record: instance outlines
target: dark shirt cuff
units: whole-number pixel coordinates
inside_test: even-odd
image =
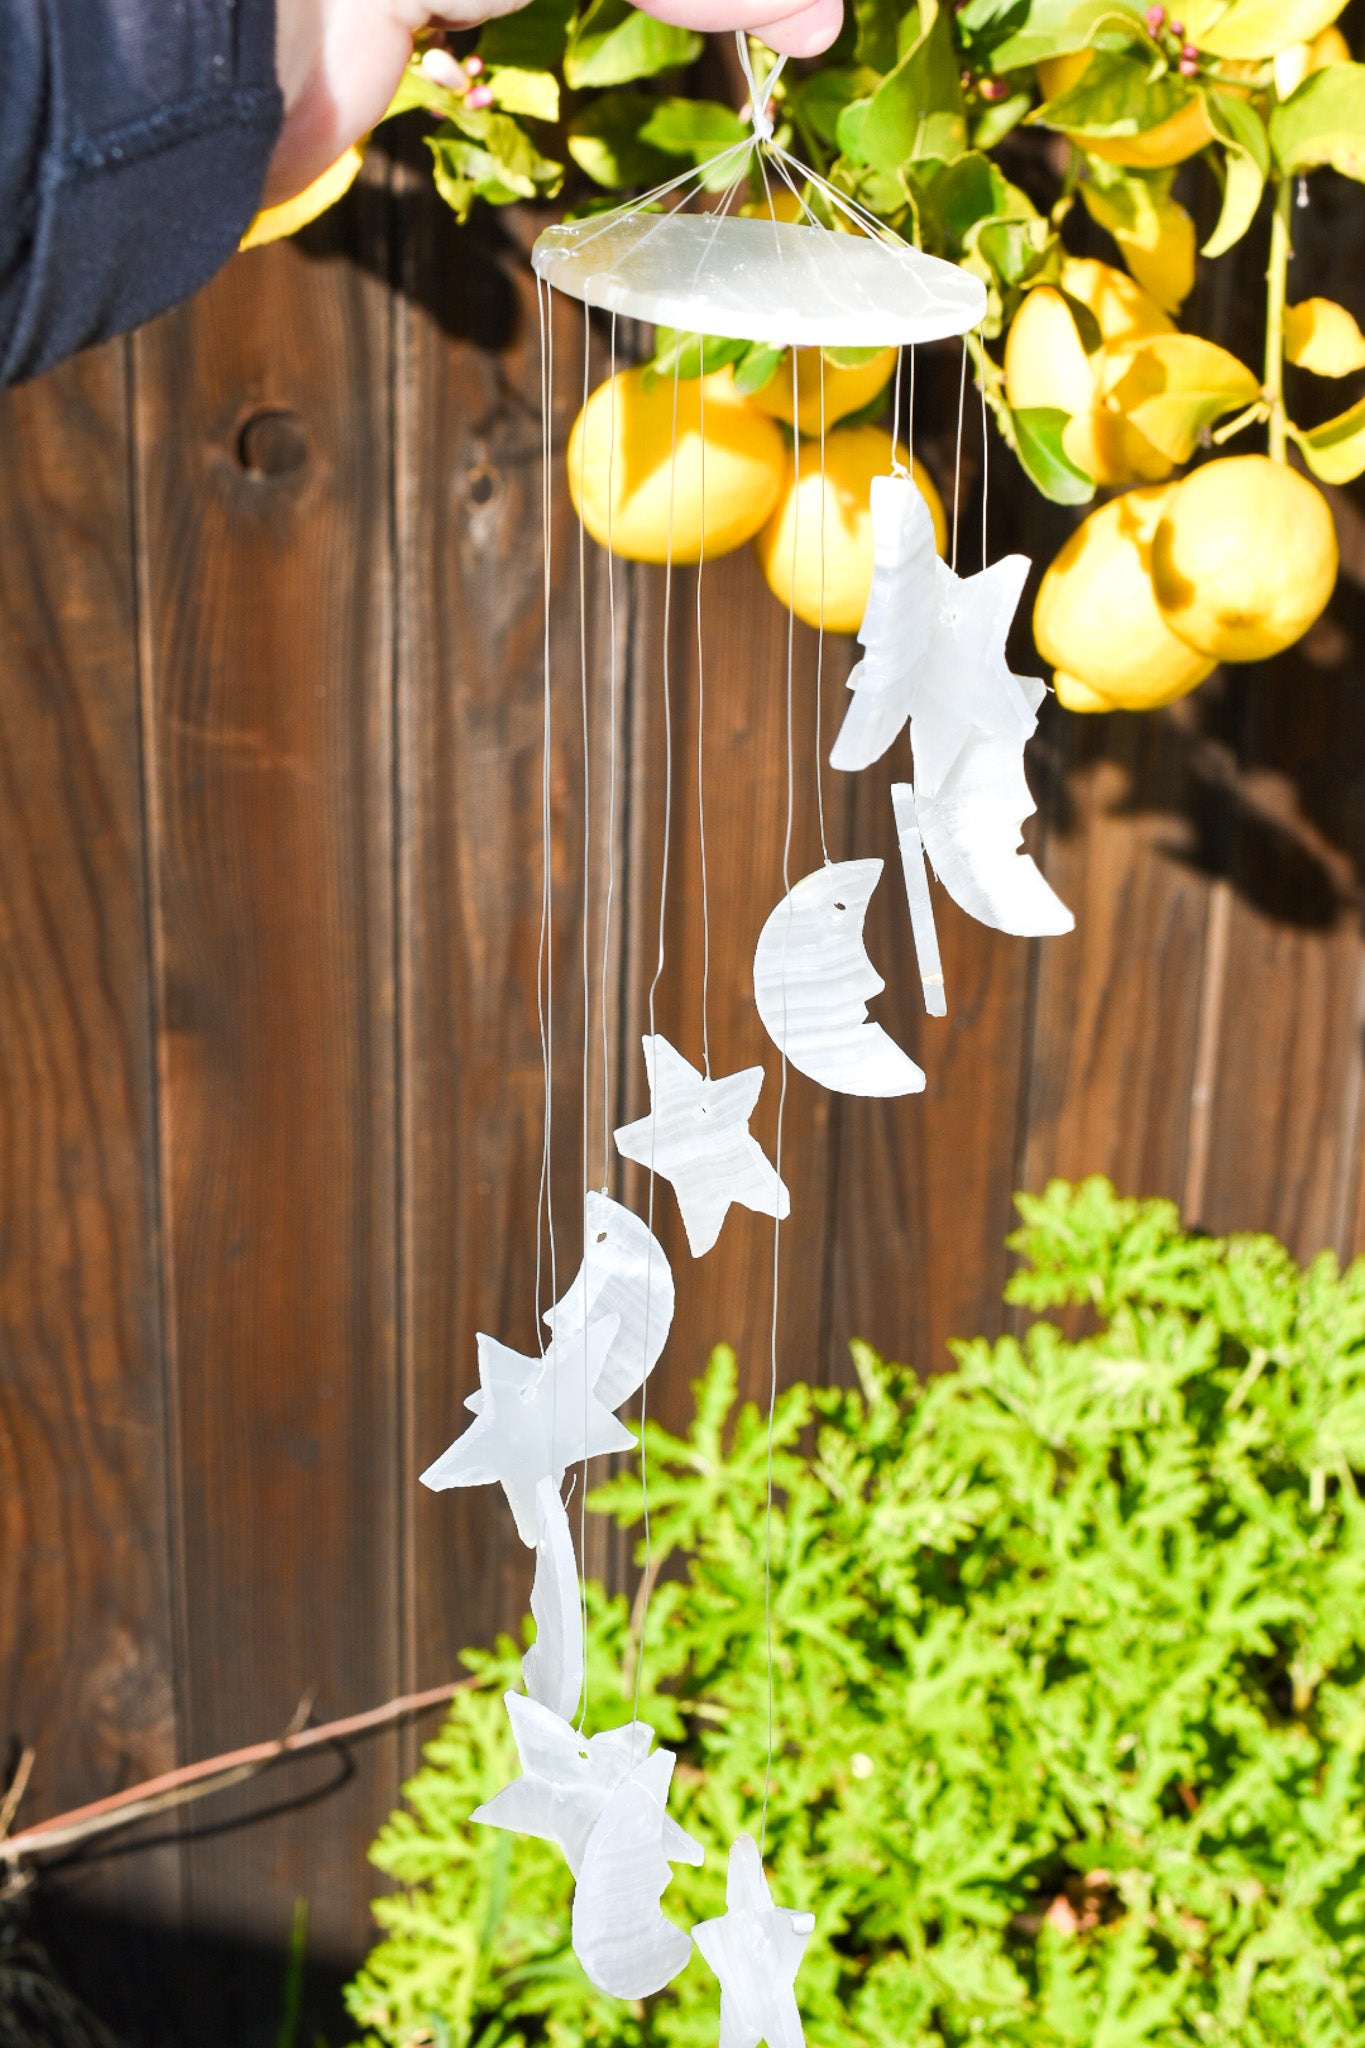
[[[33,50],[44,74],[33,82],[46,107],[28,164],[0,164],[23,189],[0,191],[0,205],[12,200],[9,260],[0,265],[0,382],[30,377],[92,342],[126,331],[193,293],[230,257],[256,210],[284,108],[274,73],[275,3],[267,0],[38,0]],[[22,15],[32,0],[16,0]]]

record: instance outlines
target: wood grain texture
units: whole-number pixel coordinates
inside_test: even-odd
[[[0,1223],[0,1739],[11,1757],[22,1742],[38,1751],[26,1812],[38,1814],[140,1779],[176,1760],[176,1682],[171,1535],[165,1464],[169,1425],[160,1344],[153,1076],[139,735],[136,610],[124,348],[113,345],[0,400]],[[128,1864],[84,1872],[69,1889],[94,1911],[174,1915],[178,1905],[178,1854],[171,1846]]]
[[[583,876],[584,766],[578,532],[562,481],[563,447],[583,394],[584,318],[576,304],[556,297],[546,359],[553,376],[550,777],[552,911],[545,1015],[554,1080],[550,1178],[556,1253],[538,1215],[544,1104],[538,965],[541,945],[544,682],[540,329],[525,247],[538,224],[512,215],[459,230],[422,177],[404,187],[405,274],[446,281],[429,305],[410,295],[400,320],[399,488],[400,584],[399,866],[403,1073],[405,1360],[411,1388],[405,1481],[414,1502],[410,1572],[414,1682],[433,1682],[456,1669],[459,1649],[514,1621],[525,1608],[532,1568],[496,1488],[427,1493],[417,1475],[469,1421],[461,1403],[477,1382],[477,1332],[533,1353],[543,1339],[538,1313],[569,1285],[579,1261],[583,1189]],[[604,560],[590,543],[583,554],[591,651],[588,760],[594,767],[593,902],[603,898],[608,705],[597,592]],[[589,928],[589,1161],[594,1186],[601,1180],[600,912]],[[609,1038],[615,1048],[617,982],[608,970]],[[596,338],[593,382],[606,371]]]
[[[351,207],[302,239],[239,259],[194,302],[137,339],[138,445],[146,601],[164,1192],[171,1330],[178,1384],[185,1627],[182,1754],[195,1758],[284,1727],[307,1692],[325,1717],[372,1704],[399,1690],[401,1496],[395,1326],[395,1166],[388,308],[385,291],[348,254],[383,272],[384,193],[366,188]],[[189,1856],[191,1925],[276,1944],[286,1941],[296,1895],[310,1896],[312,1954],[353,1954],[366,1938],[364,1847],[397,1788],[396,1737],[357,1750],[354,1777],[321,1805],[304,1799],[338,1777],[334,1758],[291,1780],[292,1811],[194,1844]],[[222,2026],[259,2023],[230,2005]],[[245,1789],[238,1815],[261,1802]]]
[[[1210,913],[1210,876],[1195,862],[1197,830],[1184,808],[1199,796],[1188,758],[1199,732],[1189,701],[1156,716],[1070,722],[1063,819],[1048,840],[1048,877],[1077,917],[1075,934],[1040,946],[1020,1186],[1039,1189],[1051,1177],[1106,1173],[1125,1191],[1184,1199],[1190,1180],[1190,1139]]]

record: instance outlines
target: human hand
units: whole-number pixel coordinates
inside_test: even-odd
[[[415,33],[430,25],[459,28],[519,9],[527,0],[449,0],[434,10],[426,0],[277,0],[276,66],[285,104],[285,117],[267,175],[262,206],[277,205],[305,188],[384,116],[411,55]],[[844,0],[640,0],[646,11],[666,22],[707,32],[751,30],[774,50],[795,56],[813,56],[828,47],[841,27]]]

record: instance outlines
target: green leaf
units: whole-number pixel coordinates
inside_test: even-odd
[[[552,70],[561,63],[574,10],[573,0],[531,0],[527,6],[484,23],[479,35],[477,50],[487,65],[499,64],[526,70]]]
[[[1032,104],[1032,94],[1025,90],[1010,95],[989,105],[977,121],[971,135],[972,147],[983,151],[993,149],[1026,118]]]
[[[700,165],[749,140],[751,129],[732,109],[716,102],[677,98],[654,100],[652,112],[637,130],[641,143]],[[714,188],[727,190],[742,173],[745,159],[737,154],[714,168]]]
[[[1222,210],[1216,228],[1203,247],[1204,255],[1215,258],[1234,246],[1249,229],[1257,213],[1270,167],[1270,142],[1263,122],[1248,101],[1230,93],[1210,89],[1204,96],[1209,122],[1224,148],[1226,169]]]
[[[1291,427],[1292,434],[1314,476],[1328,484],[1343,485],[1365,473],[1365,398],[1344,413],[1318,427],[1307,431]]]
[[[1133,136],[1163,123],[1199,97],[1194,86],[1168,73],[1152,78],[1149,60],[1122,52],[1098,51],[1075,84],[1040,107],[1031,118],[1037,124],[1064,132],[1108,138]]]
[[[386,120],[415,109],[437,113],[443,118],[449,119],[463,107],[463,97],[436,83],[422,71],[419,61],[415,56],[406,67],[393,98],[382,118]]]
[[[568,125],[565,144],[573,160],[598,183],[612,190],[660,183],[676,169],[675,160],[640,140],[640,131],[660,104],[652,97],[638,93],[618,92],[601,96],[579,112]]]
[[[1008,32],[991,43],[991,62],[996,70],[1016,70],[1093,46],[1101,46],[1105,39],[1121,42],[1144,33],[1145,0],[1032,0],[1032,4],[1008,8],[1003,26]],[[958,18],[960,24],[975,14],[976,8],[970,4]]]
[[[938,14],[874,93],[859,124],[858,137],[860,159],[883,173],[893,173],[908,162],[932,156],[951,161],[966,149],[967,135],[958,61],[947,14]]]
[[[752,346],[749,342],[728,337],[704,336],[661,326],[656,329],[655,354],[645,369],[643,381],[647,389],[663,379],[693,380],[713,372],[744,357]]]
[[[704,47],[703,38],[694,32],[661,22],[631,6],[629,0],[593,0],[570,34],[563,64],[565,82],[575,90],[621,84],[694,63]]]
[[[1062,435],[1071,415],[1057,408],[1024,408],[1011,413],[1018,457],[1034,486],[1052,502],[1069,505],[1089,504],[1095,493],[1095,482],[1067,456],[1062,445]]]
[[[836,143],[838,117],[851,101],[870,96],[879,81],[876,74],[866,66],[823,68],[794,83],[787,97],[819,141],[831,147]]]
[[[1345,0],[1231,0],[1193,0],[1185,10],[1187,31],[1200,48],[1215,56],[1240,61],[1268,59],[1296,42],[1311,41],[1342,12]]]
[[[563,179],[563,166],[543,156],[515,119],[490,109],[473,111],[462,108],[454,119],[426,141],[433,157],[434,179],[439,193],[462,220],[476,197],[496,205],[555,194]]]
[[[857,64],[883,76],[893,69],[898,59],[897,30],[899,10],[884,0],[852,0],[852,9],[857,26],[855,52]]]
[[[733,374],[735,387],[744,396],[751,396],[769,383],[785,358],[786,350],[780,346],[760,342],[751,344],[741,359],[737,361]]]
[[[506,113],[553,122],[559,120],[560,98],[558,82],[552,72],[507,66],[489,67],[486,77],[496,107]]]
[[[1270,141],[1276,162],[1283,174],[1290,175],[1327,164],[1352,179],[1365,180],[1365,64],[1336,64],[1311,74],[1283,105],[1276,108],[1270,119]]]
[[[1007,289],[1014,289],[1034,281],[1059,242],[1048,220],[1036,217],[1028,221],[1013,219],[989,220],[980,224],[969,239],[969,245],[978,251]]]
[[[1194,224],[1187,211],[1171,196],[1175,172],[1130,170],[1092,159],[1079,191],[1087,211],[1096,222],[1114,236],[1132,274],[1167,312],[1177,312],[1195,283],[1196,243]]]

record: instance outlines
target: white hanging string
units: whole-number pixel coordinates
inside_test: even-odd
[[[989,561],[988,524],[989,496],[989,421],[984,376],[980,381],[982,444],[982,568],[988,567]]]
[[[822,697],[825,642],[826,558],[826,517],[828,490],[826,479],[826,407],[825,354],[822,348],[818,353],[819,383],[819,453],[820,519],[819,612],[815,688],[815,772],[818,826],[823,860],[827,866],[830,858],[827,839],[823,783]],[[794,364],[797,351],[792,350]]]
[[[651,1047],[656,1034],[656,994],[664,969],[667,895],[672,809],[672,735],[670,649],[678,400],[680,362],[675,352],[668,524],[664,587],[662,664],[665,755],[665,784],[656,963],[648,994],[648,1016]],[[641,1382],[640,1441],[644,1566],[643,1593],[635,1664],[633,1718],[638,1720],[646,1636],[652,1591],[652,1542],[648,1490],[647,1422],[648,1418],[648,1374]],[[657,1059],[649,1078],[652,1105],[646,1225],[653,1236],[656,1183],[657,1095]],[[646,1263],[645,1344],[648,1340],[650,1298],[654,1261],[651,1251]]]
[[[965,398],[967,359],[965,338],[963,344],[959,398],[953,502],[952,537],[950,568],[956,573],[958,558],[960,490],[961,480],[965,410]]]
[[[704,336],[698,336],[702,356],[699,398],[701,541],[696,580],[697,731],[696,776],[702,924],[702,966],[701,989],[703,1068],[706,1080],[711,1080],[709,1028],[709,989],[710,955],[709,900],[705,824],[704,759],[705,703],[705,657],[702,604],[703,576],[705,562],[706,470],[706,441]]]
[[[916,400],[917,347],[913,342],[910,346],[910,367],[909,400],[907,428],[907,447],[913,472]]]
[[[898,346],[896,352],[896,360],[891,427],[891,470],[894,475],[902,477],[908,474],[905,463],[901,460],[899,429],[900,421],[902,370],[904,349]]]
[[[592,1031],[589,926],[591,895],[591,811],[592,797],[587,638],[586,534],[584,517],[587,439],[586,412],[589,396],[591,344],[591,310],[584,303],[582,400],[585,424],[579,439],[578,540],[580,692],[583,795],[581,938],[582,966],[583,1038],[581,1097],[581,1186],[585,1190],[582,1233],[583,1259],[583,1454],[579,1495],[578,1575],[583,1649],[580,1730],[585,1723],[588,1709],[586,1554],[586,1507],[590,1397],[587,1368],[589,1311],[592,1294],[589,1268],[594,1249],[586,1226],[586,1191],[589,1185],[589,1140],[591,1035]],[[614,430],[615,393],[609,390],[610,411]]]
[[[778,1374],[777,1352],[780,1293],[780,1217],[774,1216],[764,1527],[764,1621],[766,1658],[767,1736],[759,1851],[764,1857],[776,1734],[775,1665],[772,1602],[772,1531],[774,1496],[774,1438]],[[775,1148],[775,1173],[781,1182],[784,1122],[788,1080],[786,947],[794,912],[790,902],[794,799],[793,702],[795,595],[799,537],[800,434],[794,440],[792,571],[788,610],[785,707],[785,748],[786,804],[782,866],[784,898],[788,899],[788,926],[782,956],[783,1016],[779,1094]],[[796,352],[792,349],[793,415],[799,407]]]
[[[612,1074],[608,1016],[608,980],[613,917],[617,764],[616,698],[617,694],[617,628],[612,537],[616,413],[614,390],[616,371],[617,314],[611,313],[609,383],[613,393],[609,431],[606,538],[609,634],[608,659],[608,699],[609,751],[606,850],[606,883],[603,924],[599,998],[602,1058],[602,1194],[608,1193],[611,1165]]]
[[[537,1004],[544,1087],[541,1167],[537,1203],[537,1236],[535,1278],[536,1331],[542,1359],[546,1349],[541,1297],[543,1243],[548,1234],[551,1300],[558,1299],[553,1210],[551,1112],[553,1060],[553,1021],[551,1003],[553,976],[551,810],[551,633],[550,628],[552,565],[551,512],[553,353],[553,319],[548,309],[549,289],[537,278],[539,320],[542,430],[543,628],[543,684],[541,825],[542,829],[542,894],[537,956]]]

